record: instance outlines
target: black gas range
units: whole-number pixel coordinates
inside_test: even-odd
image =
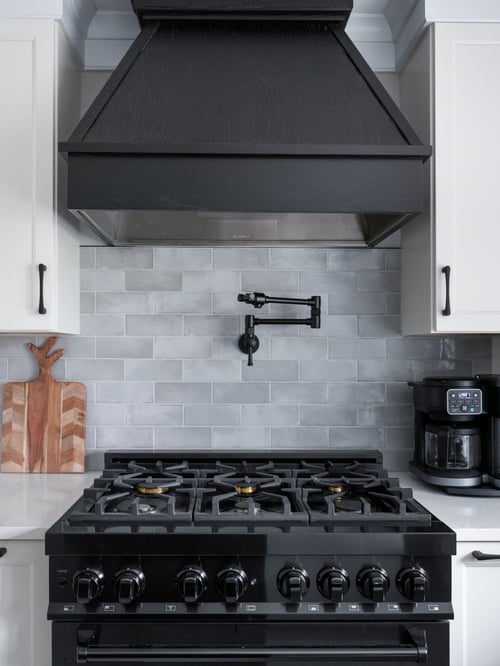
[[[451,555],[455,553],[455,534],[422,506],[384,470],[379,451],[309,451],[302,456],[289,451],[277,452],[143,451],[107,451],[103,473],[45,534],[50,568],[49,619],[53,621],[53,666],[129,664],[223,664],[260,666],[293,664],[313,664],[420,663],[443,666],[449,665],[448,622],[453,616],[451,602]]]

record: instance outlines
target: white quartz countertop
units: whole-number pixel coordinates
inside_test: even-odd
[[[0,539],[43,539],[45,531],[79,498],[84,488],[92,485],[93,480],[101,474],[97,471],[80,474],[55,474],[49,475],[0,473]],[[500,498],[473,498],[447,495],[444,491],[424,483],[409,472],[389,472],[390,476],[399,478],[401,486],[413,488],[414,498],[456,532],[458,541],[500,541]]]
[[[97,471],[81,474],[38,474],[0,473],[0,539],[18,539],[35,540],[44,538],[44,532],[78,499],[84,488],[90,486],[94,478],[100,475]]]
[[[458,541],[500,541],[500,497],[477,497],[455,496],[449,495],[443,490],[425,483],[409,472],[388,473],[399,478],[401,487],[412,487],[415,499],[456,532]]]

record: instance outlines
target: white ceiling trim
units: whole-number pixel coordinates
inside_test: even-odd
[[[97,10],[88,28],[85,46],[84,67],[89,70],[114,69],[132,43],[139,31],[137,20],[130,6],[129,0],[94,0]],[[391,0],[355,0],[353,10],[346,29],[347,33],[359,49],[372,68],[378,71],[395,71],[394,47],[391,29],[383,14]]]
[[[398,0],[354,0],[352,13],[347,25],[346,31],[374,71],[396,71],[402,64],[426,25],[432,22],[451,21],[468,21],[473,22],[500,21],[500,0]],[[138,24],[129,0],[42,0],[0,0],[0,18],[35,18],[60,20],[81,60],[85,69],[109,70],[115,68],[139,32]]]

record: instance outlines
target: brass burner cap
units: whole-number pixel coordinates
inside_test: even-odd
[[[141,486],[137,486],[137,489],[140,493],[148,495],[155,495],[167,493],[169,489],[168,487],[160,486],[153,487]]]
[[[252,494],[256,491],[256,487],[248,485],[249,486],[235,486],[235,490],[238,494],[247,495]]]
[[[332,493],[339,493],[344,491],[344,488],[341,486],[331,486],[327,489]]]

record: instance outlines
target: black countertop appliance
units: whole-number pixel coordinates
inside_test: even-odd
[[[411,471],[425,481],[442,487],[452,494],[464,494],[480,496],[500,495],[500,375],[479,375],[475,377],[428,377],[419,382],[410,383],[414,390],[415,426],[415,446],[414,459],[410,464]]]

